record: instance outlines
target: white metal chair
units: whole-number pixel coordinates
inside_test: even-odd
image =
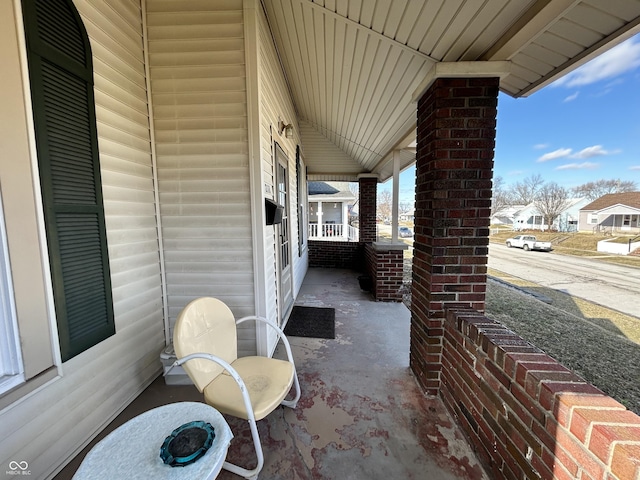
[[[220,412],[248,420],[258,461],[257,467],[251,470],[226,462],[222,468],[249,479],[256,479],[265,462],[255,421],[265,417],[281,404],[295,409],[300,396],[300,388],[289,342],[281,329],[263,317],[249,316],[236,320],[227,305],[215,298],[204,297],[191,301],[179,315],[175,325],[173,339],[177,359],[173,366],[184,365],[185,370],[200,392],[204,393],[205,401]],[[259,356],[237,357],[237,325],[250,320],[264,322],[276,331],[286,350],[288,361]],[[295,396],[290,400],[284,400],[294,384]]]

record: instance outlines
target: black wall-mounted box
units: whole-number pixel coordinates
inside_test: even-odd
[[[282,222],[283,212],[283,207],[279,205],[272,200],[265,197],[266,226],[267,225],[271,225],[278,224]]]

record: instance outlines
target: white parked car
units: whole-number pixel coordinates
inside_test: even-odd
[[[510,238],[506,240],[506,244],[508,248],[514,247],[521,248],[527,251],[531,250],[550,251],[552,250],[552,246],[551,242],[541,241],[537,241],[536,237],[532,235],[517,235],[516,237]]]

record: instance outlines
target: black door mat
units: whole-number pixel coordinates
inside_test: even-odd
[[[335,339],[335,308],[329,308],[298,306],[294,306],[284,331],[285,335],[290,336],[319,338],[330,339]]]

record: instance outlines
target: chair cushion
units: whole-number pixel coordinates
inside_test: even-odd
[[[255,356],[238,358],[231,364],[241,377],[247,387],[254,411],[255,419],[259,420],[265,417],[279,405],[286,396],[292,385],[294,377],[294,365],[287,361],[265,357]],[[204,390],[205,401],[223,413],[246,419],[248,418],[240,390],[236,382],[226,371],[214,379]]]

